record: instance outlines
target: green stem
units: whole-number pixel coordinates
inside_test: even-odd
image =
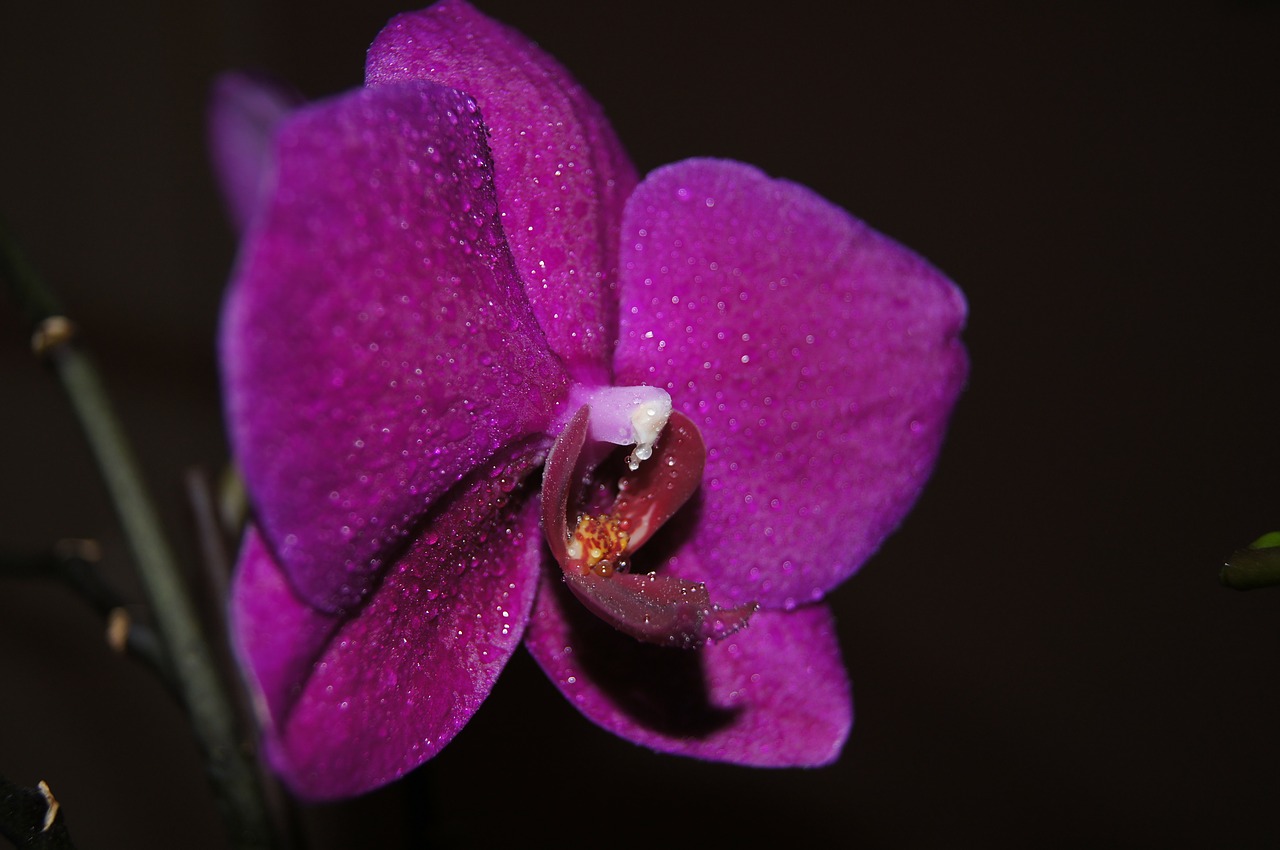
[[[234,848],[267,848],[273,844],[258,778],[239,746],[229,696],[217,674],[211,651],[204,638],[174,555],[161,530],[161,520],[147,492],[130,446],[112,409],[102,381],[90,358],[73,343],[53,344],[47,352],[72,403],[102,473],[134,555],[138,572],[194,731],[204,751],[208,776],[214,787]],[[56,301],[24,258],[5,228],[0,224],[0,269],[36,330],[60,314]]]

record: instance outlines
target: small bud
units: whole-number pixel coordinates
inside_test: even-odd
[[[1219,574],[1220,581],[1223,585],[1239,590],[1248,590],[1280,585],[1280,532],[1273,532],[1264,535],[1253,542],[1248,547],[1236,550],[1226,561]]]

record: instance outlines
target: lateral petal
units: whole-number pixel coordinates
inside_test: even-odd
[[[648,176],[629,201],[624,225],[620,341],[614,365],[620,383],[649,383],[669,390],[673,401],[701,430],[709,451],[701,492],[665,536],[672,573],[707,583],[714,602],[729,606],[757,600],[765,607],[788,608],[816,600],[854,571],[906,515],[931,471],[950,413],[968,371],[960,334],[967,310],[961,292],[925,260],[801,186],[769,178],[750,166],[719,160],[691,160],[660,168]]]

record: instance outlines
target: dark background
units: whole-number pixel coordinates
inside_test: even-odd
[[[865,569],[833,595],[858,718],[840,763],[815,771],[757,771],[654,755],[597,730],[565,703],[522,651],[468,729],[410,782],[349,805],[302,810],[316,846],[387,846],[424,833],[432,846],[731,845],[836,836],[851,846],[1275,846],[1280,745],[1280,590],[1242,594],[1219,587],[1215,570],[1229,550],[1280,526],[1276,327],[1280,209],[1280,11],[1275,3],[883,4],[831,14],[825,4],[493,2],[477,4],[541,42],[602,101],[641,170],[697,154],[737,158],[805,184],[930,257],[969,297],[972,374],[935,476],[915,512]],[[185,468],[225,462],[212,345],[219,298],[235,250],[203,153],[203,101],[211,77],[226,66],[267,67],[316,97],[360,84],[364,50],[397,2],[142,3],[6,4],[0,15],[0,208],[95,350],[185,558],[197,558],[180,485]],[[222,847],[222,838],[181,713],[148,675],[104,646],[98,617],[62,587],[0,579],[0,775],[25,784],[50,782],[81,847]],[[95,536],[105,545],[104,571],[141,599],[99,478],[56,381],[27,354],[25,327],[12,303],[0,300],[0,549],[37,551],[63,536]]]

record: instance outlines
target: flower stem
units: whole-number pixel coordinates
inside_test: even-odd
[[[162,531],[158,512],[147,492],[135,458],[111,406],[93,361],[72,341],[71,324],[62,317],[55,298],[22,255],[7,229],[0,223],[0,269],[35,330],[34,344],[53,364],[73,406],[102,473],[131,548],[145,592],[189,718],[204,753],[208,777],[214,788],[234,848],[272,847],[271,832],[257,776],[240,748],[228,694],[218,676],[210,648],[202,635],[193,604],[172,551]]]
[[[92,607],[107,623],[106,639],[113,649],[132,656],[146,666],[177,700],[181,700],[161,644],[153,631],[146,624],[134,623],[128,614],[125,601],[96,571],[97,543],[89,540],[61,540],[51,551],[34,555],[23,555],[0,551],[0,577],[62,581]]]

